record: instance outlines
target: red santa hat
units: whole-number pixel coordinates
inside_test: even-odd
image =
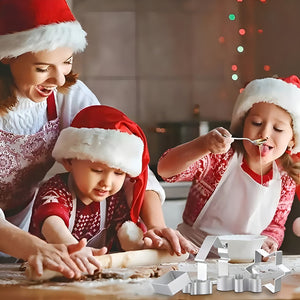
[[[72,49],[74,53],[83,51],[86,45],[86,33],[71,12],[65,0],[0,0],[0,59],[4,58],[15,57],[28,52],[36,52],[44,50],[53,50],[59,47],[68,47]]]
[[[60,134],[52,153],[53,157],[60,162],[64,159],[68,159],[72,158],[95,161],[99,161],[113,168],[121,169],[135,180],[134,185],[133,198],[131,210],[131,218],[133,222],[137,222],[144,196],[148,177],[148,164],[150,160],[146,138],[141,128],[120,111],[112,107],[101,105],[94,105],[86,108],[80,111],[75,117],[70,127],[63,129]]]
[[[233,110],[230,130],[233,132],[238,132],[239,128],[242,128],[242,123],[245,116],[249,109],[256,103],[263,102],[272,103],[282,108],[288,112],[292,119],[295,145],[291,151],[291,154],[300,152],[300,81],[298,77],[294,75],[284,78],[267,78],[254,80],[249,83],[238,97]]]

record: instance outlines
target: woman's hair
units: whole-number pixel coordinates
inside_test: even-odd
[[[294,161],[294,160],[289,154],[285,152],[278,160],[279,160],[281,166],[294,181],[298,184],[300,183],[300,161]],[[234,141],[232,145],[232,146],[236,152],[240,153],[244,153],[244,149],[242,141]],[[232,132],[232,135],[237,137],[241,137],[243,136],[243,132],[244,122],[248,113],[247,111],[242,121],[242,126],[239,128],[234,132]]]
[[[18,101],[15,93],[15,89],[13,77],[10,70],[10,66],[8,64],[4,64],[0,62],[0,115],[6,113],[10,110],[16,105]],[[67,93],[69,88],[76,83],[79,74],[75,74],[72,70],[70,73],[65,76],[66,80],[63,86],[56,88],[61,93]]]

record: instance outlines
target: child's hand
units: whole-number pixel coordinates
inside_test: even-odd
[[[105,247],[100,248],[102,249],[97,249],[90,247],[85,247],[77,251],[69,254],[78,267],[83,273],[88,273],[89,275],[93,275],[95,270],[99,270],[101,269],[101,265],[95,257],[96,256],[102,255],[107,253],[107,248]]]
[[[187,252],[192,254],[196,254],[198,252],[198,248],[191,242],[182,236],[180,232],[171,228],[166,227],[164,228],[154,228],[147,231],[144,235],[144,248],[154,248],[165,249],[169,251],[172,256],[175,252],[178,256]]]
[[[218,127],[208,132],[205,136],[205,140],[207,147],[208,150],[212,153],[218,154],[223,153],[227,153],[230,148],[231,144],[234,140],[231,138],[231,134],[225,129],[221,127]]]
[[[269,253],[272,253],[278,250],[278,243],[273,239],[269,237],[264,241],[264,242],[262,246],[262,249]],[[268,257],[264,258],[263,257],[263,261],[267,261],[268,259]]]

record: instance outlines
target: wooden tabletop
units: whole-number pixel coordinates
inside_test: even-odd
[[[233,300],[237,299],[241,300],[260,299],[300,299],[300,256],[289,256],[284,258],[283,262],[291,269],[291,273],[283,278],[281,288],[279,292],[273,293],[264,287],[260,293],[245,292],[241,293],[237,293],[233,291],[224,292],[216,290],[216,285],[213,286],[213,291],[212,295],[192,295],[179,292],[172,296],[166,296],[159,294],[155,294],[151,283],[153,279],[119,280],[114,279],[106,280],[66,282],[46,282],[42,283],[36,282],[31,282],[26,279],[24,272],[19,271],[19,265],[15,264],[9,265],[0,265],[0,299],[11,300],[19,299],[42,300],[48,300],[52,299],[63,300],[119,299],[141,299],[162,300],[166,299],[183,300],[187,299],[194,300],[219,300]]]

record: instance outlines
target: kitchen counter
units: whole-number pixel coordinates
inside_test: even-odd
[[[272,293],[263,286],[261,293],[252,293],[250,292],[236,293],[234,291],[224,292],[217,291],[215,284],[213,287],[213,295],[201,295],[193,296],[180,292],[172,296],[166,296],[158,294],[154,294],[151,282],[156,279],[136,279],[124,280],[116,279],[87,281],[63,282],[47,282],[41,283],[28,281],[22,271],[19,271],[19,264],[14,264],[0,265],[0,295],[1,299],[16,300],[14,299],[47,300],[51,299],[70,300],[113,299],[147,299],[158,300],[171,299],[178,300],[193,299],[210,300],[215,299],[226,300],[237,299],[241,300],[260,299],[300,299],[300,256],[291,255],[283,257],[283,264],[291,270],[291,273],[282,279],[282,283],[281,290],[277,293]],[[209,265],[215,268],[216,262],[212,260]],[[235,268],[239,268],[239,265],[230,265]]]

